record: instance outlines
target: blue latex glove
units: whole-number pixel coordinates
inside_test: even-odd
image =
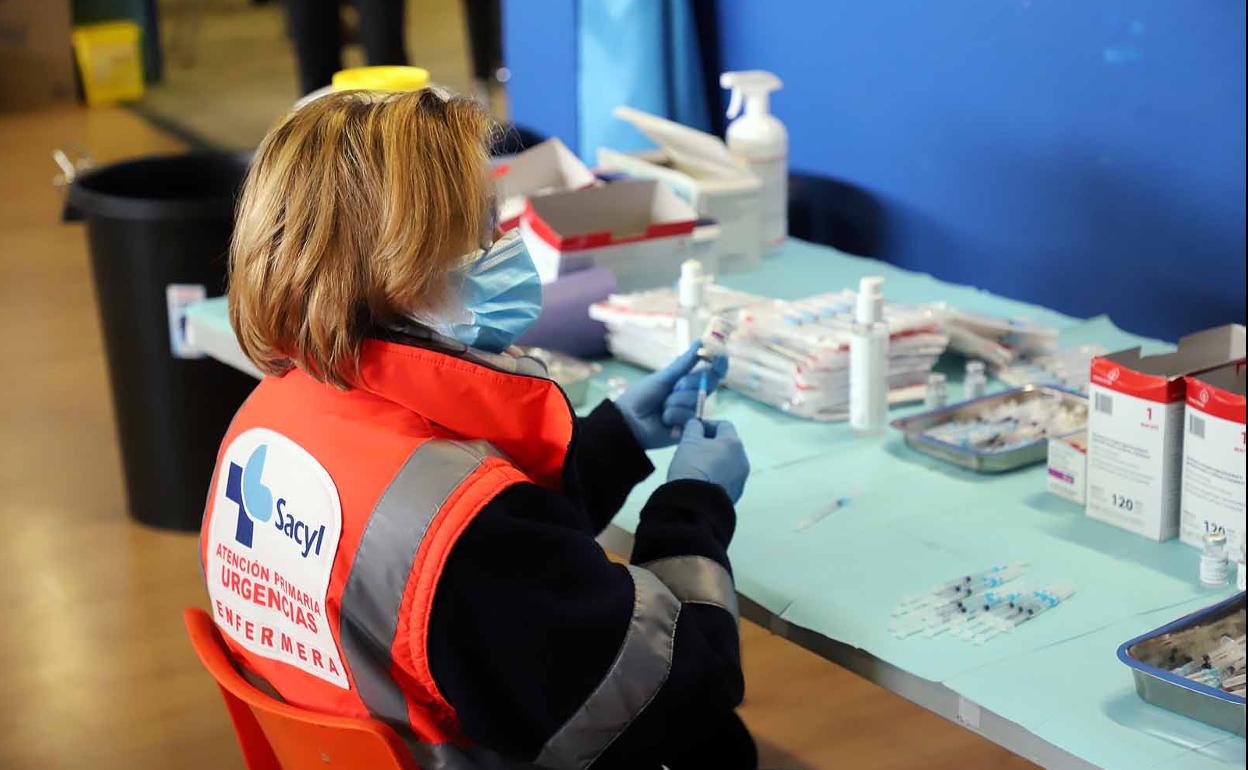
[[[638,443],[645,449],[656,449],[674,445],[679,438],[682,426],[694,416],[703,369],[707,371],[707,385],[708,395],[718,386],[729,368],[727,356],[716,356],[711,364],[697,367],[700,342],[695,342],[687,351],[675,359],[666,367],[644,378],[628,388],[615,402]]]
[[[747,455],[732,423],[725,421],[699,421],[694,419],[687,422],[683,430],[682,437],[669,467],[668,480],[691,479],[707,481],[722,486],[735,505],[742,495],[750,469]]]

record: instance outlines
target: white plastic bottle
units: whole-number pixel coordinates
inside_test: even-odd
[[[887,384],[889,331],[883,319],[882,277],[864,277],[860,282],[856,305],[856,321],[852,331],[850,347],[849,390],[849,417],[851,428],[856,432],[866,434],[879,432],[884,429],[888,411],[888,388]]]
[[[733,92],[726,116],[733,120],[727,128],[726,141],[729,151],[742,162],[762,181],[760,223],[761,247],[764,255],[780,247],[787,236],[788,136],[784,124],[769,112],[769,93],[783,86],[777,75],[760,70],[721,73],[720,86]]]
[[[679,351],[683,352],[691,346],[694,340],[699,339],[703,332],[702,318],[704,313],[704,288],[707,281],[702,263],[698,260],[690,259],[682,262],[680,277],[677,284],[678,311],[676,318],[676,340]]]

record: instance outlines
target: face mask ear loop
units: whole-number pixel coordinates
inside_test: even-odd
[[[518,232],[513,231],[503,235],[480,254],[469,269],[476,271],[484,271],[509,258],[513,257],[516,250],[523,247],[523,242]]]

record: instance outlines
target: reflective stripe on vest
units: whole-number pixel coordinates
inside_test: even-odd
[[[341,649],[359,694],[372,716],[400,730],[424,770],[455,770],[532,767],[504,760],[482,748],[466,748],[447,743],[421,743],[411,735],[406,698],[390,674],[390,652],[395,638],[403,595],[416,554],[428,529],[448,499],[488,457],[502,455],[486,442],[463,442],[432,439],[415,448],[374,506],[363,533],[341,597],[339,636]],[[643,566],[625,565],[634,583],[634,611],[617,656],[596,689],[544,746],[535,764],[557,770],[588,767],[623,733],[662,688],[670,672],[676,625],[682,602],[712,604],[737,616],[737,601],[730,575],[721,565],[706,557],[686,556],[660,559]]]
[[[736,622],[739,618],[738,601],[731,575],[722,565],[712,559],[701,556],[674,556],[649,562],[640,566],[653,573],[669,588],[682,603],[690,603],[712,605],[728,611]]]
[[[547,742],[536,760],[536,764],[560,770],[588,767],[624,731],[657,694],[666,681],[671,665],[676,624],[680,608],[680,601],[653,573],[634,565],[625,565],[634,582],[634,608],[631,620],[616,658],[603,679],[582,705]]]
[[[415,556],[426,531],[448,498],[488,456],[502,456],[486,442],[460,442],[431,439],[414,449],[376,504],[364,529],[341,599],[339,638],[341,649],[360,696],[372,716],[406,731],[409,727],[407,706],[403,693],[390,674],[390,651],[395,637],[403,594]]]
[[[448,743],[438,743],[434,744],[409,741],[409,746],[421,770],[547,770],[536,765],[506,759],[491,751],[480,747],[466,747]]]
[[[604,678],[573,716],[550,738],[537,759],[539,765],[562,770],[588,767],[621,735],[658,693],[666,681],[672,661],[675,631],[681,603],[707,604],[727,610],[736,622],[738,615],[737,598],[729,571],[713,560],[699,556],[678,556],[653,561],[641,566],[626,565],[634,581],[634,610],[631,622],[615,660]]]

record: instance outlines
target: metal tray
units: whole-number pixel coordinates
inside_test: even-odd
[[[1149,643],[1161,636],[1188,628],[1214,622],[1244,609],[1246,594],[1242,592],[1220,603],[1198,611],[1122,644],[1117,651],[1118,659],[1131,668],[1137,692],[1147,702],[1241,736],[1245,735],[1245,698],[1195,682],[1144,662],[1141,658],[1147,657]]]
[[[969,449],[924,435],[930,429],[951,421],[971,419],[1000,404],[1012,401],[1020,402],[1037,398],[1058,398],[1086,410],[1087,400],[1080,394],[1053,386],[1028,385],[1023,387],[895,420],[891,423],[892,427],[903,432],[906,444],[916,450],[980,473],[999,473],[1045,461],[1047,454],[1047,439],[1043,438],[1003,451],[988,451]]]

